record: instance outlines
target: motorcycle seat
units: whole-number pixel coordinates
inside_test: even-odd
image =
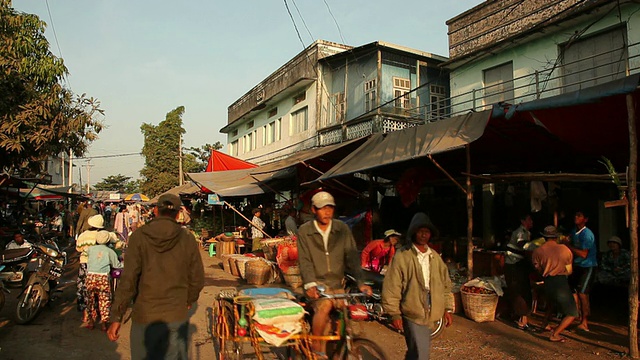
[[[13,262],[20,261],[28,259],[29,256],[32,251],[32,248],[21,248],[19,249],[13,249],[5,250],[1,253],[0,258],[0,262],[3,263]]]

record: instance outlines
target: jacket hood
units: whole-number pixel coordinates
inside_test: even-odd
[[[432,234],[432,240],[438,237],[438,231],[433,224],[430,219],[428,215],[422,212],[419,212],[414,215],[407,230],[406,235],[406,244],[410,245],[412,242],[412,237],[417,230],[422,227],[426,226],[431,230]]]
[[[180,235],[183,231],[182,227],[173,219],[165,217],[159,217],[141,227],[138,231],[142,231],[149,243],[157,252],[162,253],[171,250],[177,244],[181,237]]]

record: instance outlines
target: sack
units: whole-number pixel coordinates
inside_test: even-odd
[[[263,325],[271,325],[299,321],[304,317],[304,308],[296,302],[287,299],[275,298],[266,298],[264,299],[256,299],[251,301],[255,310],[254,320]]]

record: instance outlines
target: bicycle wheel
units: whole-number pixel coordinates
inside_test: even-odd
[[[356,339],[352,341],[352,345],[350,351],[349,350],[344,358],[350,360],[383,360],[387,359],[385,354],[381,347],[369,340],[365,339]]]

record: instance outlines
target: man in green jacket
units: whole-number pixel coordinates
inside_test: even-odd
[[[382,304],[385,312],[392,316],[392,325],[399,330],[403,330],[408,350],[405,356],[405,360],[428,360],[430,353],[430,344],[431,326],[444,316],[446,327],[450,326],[452,322],[453,297],[451,295],[451,282],[447,267],[437,252],[428,247],[431,237],[437,233],[435,227],[428,221],[428,217],[423,213],[419,213],[414,216],[407,236],[412,242],[396,253],[386,274],[383,285]]]
[[[320,295],[317,287],[321,285],[327,288],[328,293],[343,292],[342,282],[347,269],[358,279],[362,279],[359,256],[352,233],[348,226],[339,220],[333,219],[335,207],[335,201],[332,195],[325,191],[321,191],[312,196],[312,211],[315,216],[315,220],[306,222],[298,230],[299,238],[297,242],[299,265],[306,295],[312,299],[318,299]],[[312,322],[312,334],[319,336],[324,335],[330,323],[330,313],[335,305],[333,301],[326,299],[314,302],[314,314]],[[314,341],[312,345],[317,358],[326,358],[325,350],[326,342]],[[371,288],[361,283],[359,287],[361,291],[371,295]]]
[[[157,359],[188,360],[188,311],[197,300],[204,285],[204,269],[197,242],[192,234],[178,224],[175,220],[182,203],[176,195],[167,194],[160,197],[158,201],[158,217],[132,234],[129,240],[123,273],[116,291],[111,314],[114,321],[108,330],[108,337],[112,342],[118,339],[123,316],[133,299],[132,321],[130,343],[132,360]]]

